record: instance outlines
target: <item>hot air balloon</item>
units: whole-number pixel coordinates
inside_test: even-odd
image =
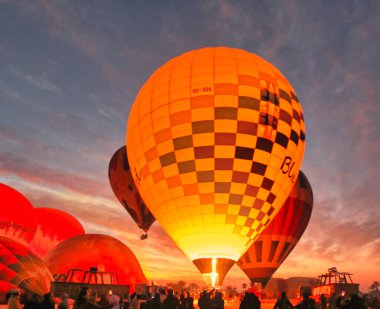
[[[76,236],[64,241],[59,244],[44,257],[45,263],[55,278],[58,278],[67,274],[70,269],[76,269],[89,270],[93,267],[99,271],[110,272],[116,272],[120,284],[126,285],[130,284],[130,292],[133,293],[135,283],[148,284],[147,280],[136,257],[130,249],[122,242],[110,236],[97,234],[86,234]]]
[[[35,219],[33,206],[31,204],[23,195],[14,189],[6,185],[0,183],[0,235],[14,240],[23,244],[29,243],[33,238],[36,232],[37,224]]]
[[[300,168],[305,146],[305,130],[302,109],[294,90],[288,81],[274,66],[258,56],[242,50],[224,47],[215,47],[191,51],[171,60],[156,71],[143,86],[137,96],[130,112],[127,128],[127,147],[128,159],[134,180],[143,199],[158,222],[198,268],[207,282],[213,286],[220,285],[227,272],[274,217],[288,196],[295,182]]]
[[[313,204],[313,193],[309,182],[304,174],[300,171],[297,181],[287,200],[276,216],[258,238],[237,262],[238,265],[249,278],[253,282],[261,283],[264,289],[268,281],[294,248],[303,234],[307,226],[311,216]]]
[[[18,288],[40,295],[44,295],[50,291],[50,284],[52,277],[44,262],[34,254],[25,246],[11,239],[0,236],[0,294],[5,294],[8,290]]]
[[[38,225],[37,226],[37,231],[33,239],[29,245],[29,248],[38,256],[42,258],[47,252],[63,241],[77,235],[84,234],[85,232],[83,227],[77,219],[71,215],[61,210],[50,208],[35,208],[34,211]]]
[[[109,164],[109,179],[111,187],[115,195],[124,208],[126,209],[139,228],[145,232],[141,237],[141,239],[146,239],[147,235],[146,233],[154,222],[156,220],[146,206],[139,193],[133,180],[133,179],[127,157],[126,146],[123,146],[114,153]]]

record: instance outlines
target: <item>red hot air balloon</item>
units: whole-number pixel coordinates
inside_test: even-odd
[[[123,206],[128,212],[136,223],[144,232],[140,239],[146,239],[147,237],[146,233],[154,222],[155,218],[148,209],[141,197],[137,189],[132,176],[126,152],[126,146],[123,146],[115,152],[109,164],[109,179],[111,187],[115,195]]]
[[[0,236],[0,294],[4,295],[8,290],[18,288],[40,295],[44,295],[50,291],[50,284],[52,277],[44,262],[23,245],[11,239]]]
[[[37,256],[42,257],[49,251],[61,242],[74,236],[84,234],[85,232],[83,227],[79,221],[71,215],[61,210],[50,208],[35,208],[34,212],[37,220],[37,231],[33,239],[29,245],[29,247]]]
[[[33,207],[29,201],[20,193],[14,189],[6,185],[0,183],[0,235],[14,240],[23,244],[28,244],[33,238],[36,232],[37,226]]]
[[[110,236],[97,234],[87,234],[75,236],[59,244],[44,257],[44,261],[51,272],[56,279],[65,275],[71,269],[75,269],[90,270],[93,266],[100,271],[117,273],[120,284],[130,285],[130,292],[133,293],[135,283],[140,284],[147,284],[148,282],[137,259],[131,250],[122,242]]]
[[[268,281],[276,270],[277,270],[296,245],[303,234],[307,226],[312,213],[313,199],[313,193],[309,182],[304,174],[300,171],[297,181],[286,201],[274,219],[245,253],[238,261],[237,264],[250,279],[253,282],[260,282],[264,288]]]

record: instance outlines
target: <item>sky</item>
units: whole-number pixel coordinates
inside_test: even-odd
[[[108,163],[114,152],[125,143],[125,130],[130,109],[140,88],[155,70],[172,58],[190,50],[211,46],[226,46],[243,49],[258,55],[275,65],[292,84],[302,105],[306,124],[306,151],[301,169],[310,181],[314,194],[314,206],[312,216],[305,234],[274,277],[318,276],[334,265],[340,270],[354,273],[354,278],[365,291],[374,280],[380,281],[380,163],[380,109],[378,101],[380,97],[380,1],[226,1],[16,1],[0,0],[0,181],[20,191],[37,207],[51,207],[66,211],[78,218],[88,233],[101,233],[116,237],[129,246],[139,260],[148,279],[161,283],[181,280],[203,284],[201,274],[156,222],[150,230],[148,240],[140,241],[140,231],[114,196],[108,181]],[[249,278],[235,265],[225,279],[225,285],[241,286]]]

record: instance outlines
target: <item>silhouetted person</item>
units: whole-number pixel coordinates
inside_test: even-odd
[[[58,309],[69,309],[68,296],[66,293],[62,293],[61,297],[61,301],[58,306]]]
[[[154,296],[154,298],[150,299],[146,304],[146,309],[161,309],[160,294],[158,293],[157,292]]]
[[[364,303],[364,302],[357,294],[353,294],[350,300],[345,307],[345,309],[366,309]]]
[[[329,304],[329,309],[336,309],[336,307],[337,297],[335,293],[334,293],[332,294],[331,294],[329,298],[327,300],[328,306]]]
[[[39,295],[38,295],[34,293],[26,293],[24,300],[24,304],[23,308],[26,309],[38,309],[39,307]]]
[[[211,309],[224,309],[224,301],[222,297],[222,293],[218,291],[214,293],[216,294],[215,295],[213,299],[211,299],[210,306],[211,304]]]
[[[111,307],[112,305],[111,309],[120,309],[120,297],[116,294],[112,293],[114,294],[111,294],[108,300],[108,301],[110,305]]]
[[[253,293],[248,293],[246,292],[241,303],[240,304],[239,309],[260,309],[261,307],[261,303],[257,296]]]
[[[52,298],[52,296],[51,292],[44,294],[42,302],[39,304],[39,308],[42,309],[55,309],[55,304]]]
[[[211,304],[210,294],[206,291],[208,290],[204,290],[201,294],[199,299],[198,301],[198,305],[200,309],[210,309],[210,302]]]
[[[163,304],[164,301],[167,297],[166,290],[164,288],[160,288],[159,291],[160,295],[161,309]]]
[[[275,304],[274,309],[292,309],[293,307],[293,306],[287,297],[285,292],[282,292],[281,294],[281,298],[277,300],[277,302]]]
[[[173,295],[173,291],[172,289],[168,289],[168,294],[162,305],[162,308],[165,309],[179,309],[179,302],[178,298]]]
[[[295,308],[300,309],[316,309],[316,307],[314,299],[309,298],[309,294],[305,292],[302,296],[303,296],[303,298],[301,302],[295,306]]]
[[[327,300],[324,294],[321,294],[320,299],[320,309],[326,309],[327,307]]]
[[[343,305],[344,297],[341,295],[339,295],[336,300],[336,308],[339,309],[343,308],[344,307]]]
[[[87,287],[83,287],[77,296],[73,306],[73,309],[108,309],[112,306],[108,305],[104,306],[100,306],[96,304],[90,300],[91,294],[91,290]]]
[[[102,293],[104,294],[100,294],[99,298],[100,298],[98,303],[96,303],[100,306],[105,306],[109,305],[109,302],[107,297],[106,294]]]
[[[180,296],[180,304],[182,309],[194,309],[194,304],[193,306],[194,299],[192,298],[187,290],[183,290]]]
[[[131,294],[129,304],[129,309],[139,309],[140,304],[140,300],[138,298],[136,293],[132,293],[134,294]]]

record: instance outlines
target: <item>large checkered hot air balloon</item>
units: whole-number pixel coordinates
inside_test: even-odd
[[[288,196],[298,175],[305,147],[305,130],[302,109],[292,86],[275,66],[255,55],[239,49],[216,47],[191,51],[171,60],[156,71],[142,87],[131,109],[127,129],[127,146],[128,158],[133,176],[142,197],[158,222],[198,268],[207,282],[213,286],[219,285],[228,271],[275,216]]]
[[[112,157],[109,164],[109,169],[108,171],[110,184],[113,191],[118,200],[127,211],[138,226],[145,233],[140,237],[144,240],[147,236],[147,232],[152,224],[154,223],[155,219],[143,201],[135,185],[127,158],[126,147],[125,145],[116,151]]]
[[[19,288],[40,295],[44,295],[50,291],[50,282],[52,281],[52,277],[44,262],[33,253],[25,246],[11,239],[0,236],[0,294],[5,294],[9,289]]]
[[[32,241],[28,246],[36,255],[42,258],[45,254],[61,242],[74,236],[84,234],[85,232],[83,227],[77,219],[65,211],[51,208],[40,207],[33,210],[37,221],[37,231]]]
[[[260,235],[258,238],[237,262],[238,265],[249,278],[252,282],[261,283],[264,288],[274,273],[281,265],[300,240],[307,226],[311,216],[313,204],[313,195],[311,186],[305,175],[300,171],[297,181],[285,203],[276,216]]]
[[[12,239],[25,245],[29,243],[33,238],[36,232],[37,226],[33,207],[29,201],[21,193],[6,185],[0,183],[0,235]]]

